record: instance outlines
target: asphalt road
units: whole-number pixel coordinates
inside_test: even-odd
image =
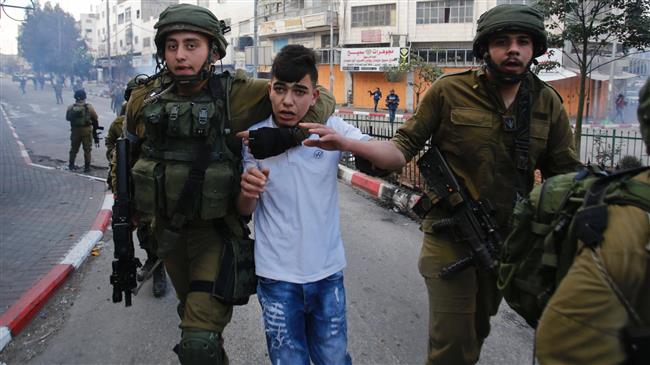
[[[416,222],[377,204],[374,200],[346,185],[339,184],[342,230],[348,261],[345,277],[348,306],[349,350],[355,364],[423,364],[426,352],[428,307],[424,283],[417,270],[417,261],[422,235]],[[111,233],[107,232],[96,256],[92,256],[48,302],[33,321],[0,355],[0,361],[9,364],[153,364],[178,363],[171,349],[180,337],[175,296],[171,289],[164,298],[155,299],[151,294],[151,282],[147,283],[129,308],[111,302],[111,288],[108,281],[112,256]],[[25,126],[17,131],[33,154],[58,165],[67,163],[68,123],[63,119],[64,106],[56,106],[52,89],[42,91],[28,90],[28,98],[10,92],[1,102],[18,117],[24,118]],[[479,364],[523,364],[532,362],[533,331],[503,304],[500,311],[492,321],[492,333],[485,343]],[[248,305],[236,308],[233,320],[225,331],[225,346],[232,364],[268,364],[258,301],[254,296]],[[91,98],[90,102],[96,105],[103,125],[111,117],[108,100]],[[94,151],[93,165],[104,166],[103,155]],[[7,79],[2,79],[2,87],[19,88]],[[71,92],[68,88],[64,93],[65,102],[71,102]]]

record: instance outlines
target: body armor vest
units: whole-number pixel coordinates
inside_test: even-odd
[[[231,77],[227,74],[219,78],[222,97],[216,98],[208,92],[190,97],[184,97],[169,93],[144,106],[140,114],[145,124],[146,138],[141,147],[141,156],[132,169],[136,208],[140,213],[151,216],[160,215],[167,218],[171,218],[180,199],[181,192],[202,146],[208,144],[211,152],[207,158],[209,162],[201,191],[192,193],[188,211],[183,212],[187,220],[209,220],[223,217],[234,208],[233,202],[239,186],[239,175],[241,154],[230,149],[225,140],[230,131],[230,125],[227,94],[230,88]]]

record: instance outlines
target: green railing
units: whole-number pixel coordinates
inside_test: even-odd
[[[582,128],[580,159],[583,163],[600,163],[607,167],[616,167],[623,156],[633,156],[639,159],[643,165],[650,165],[650,157],[647,153],[640,132],[636,129],[625,130],[590,128]],[[397,118],[393,124],[385,117],[376,117],[348,114],[340,114],[338,116],[357,127],[364,133],[376,139],[387,140],[391,138],[404,121]],[[392,174],[387,180],[393,183],[405,186],[412,189],[421,191],[425,187],[414,162],[420,157],[416,156],[403,170],[400,174]],[[354,157],[345,153],[341,163],[354,169]],[[425,149],[429,146],[427,141]]]

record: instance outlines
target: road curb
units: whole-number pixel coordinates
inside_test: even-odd
[[[370,176],[339,164],[338,169],[338,176],[340,180],[349,185],[364,191],[369,194],[374,198],[389,204],[395,210],[407,214],[414,214],[412,210],[414,205],[418,202],[422,195],[405,189],[400,188],[381,179]]]
[[[40,279],[7,310],[0,318],[0,352],[11,341],[12,337],[17,335],[29,322],[55,291],[85,260],[89,255],[93,248],[102,237],[110,222],[113,199],[113,194],[106,194],[101,208],[90,230],[69,250],[64,259]]]

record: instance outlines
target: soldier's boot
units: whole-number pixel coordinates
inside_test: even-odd
[[[83,172],[85,173],[89,173],[91,171],[90,164],[91,163],[87,162],[84,164],[84,168]]]
[[[69,161],[68,167],[70,171],[73,171],[77,169],[77,167],[75,165],[75,158],[72,156],[70,156]]]
[[[144,264],[137,273],[136,276],[137,281],[143,281],[146,275],[146,273],[150,271],[153,267],[157,260],[158,259],[154,258],[148,257],[145,262]]]
[[[181,342],[173,348],[178,356],[179,360],[182,365],[228,365],[229,361],[227,356],[223,347],[223,340],[221,333],[198,329],[183,329],[182,334]]]
[[[161,297],[165,295],[167,287],[167,280],[164,265],[160,264],[155,270],[153,274],[153,293],[154,297]]]

